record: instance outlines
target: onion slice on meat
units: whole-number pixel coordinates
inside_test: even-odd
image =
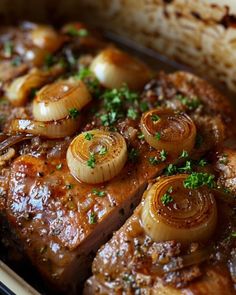
[[[15,79],[9,86],[6,90],[6,95],[7,97],[14,106],[23,106],[26,102],[29,95],[33,88],[34,89],[40,87],[48,82],[48,79],[51,78],[52,74],[53,73],[44,71],[34,68],[27,74],[23,76],[21,76]]]
[[[93,61],[90,67],[92,71],[95,75],[102,85],[108,88],[120,88],[123,84],[127,84],[129,88],[136,90],[142,88],[147,81],[150,77],[150,73],[147,67],[141,62],[135,58],[120,50],[113,47],[111,47],[104,50],[97,55]]]
[[[141,217],[145,232],[156,242],[162,241],[175,240],[179,242],[186,243],[201,241],[207,240],[213,233],[216,225],[217,217],[217,211],[216,204],[213,193],[210,189],[205,186],[197,189],[188,189],[184,188],[183,183],[188,175],[183,174],[173,176],[160,178],[145,194]]]
[[[67,164],[73,176],[84,182],[93,184],[105,182],[118,174],[124,166],[127,158],[127,147],[124,139],[118,132],[108,132],[100,130],[92,130],[88,132],[82,133],[73,140],[68,149],[67,154]]]
[[[168,109],[160,108],[149,111],[143,114],[141,120],[141,129],[144,135],[145,139],[150,145],[156,149],[160,150],[164,150],[170,153],[178,155],[183,151],[190,152],[193,148],[195,143],[196,133],[196,128],[194,123],[188,115],[184,113],[177,113]]]
[[[68,117],[65,118],[60,120],[54,121],[43,122],[34,120],[26,119],[16,119],[12,121],[8,131],[11,133],[23,133],[37,135],[45,137],[54,139],[55,138],[61,138],[72,135],[77,131],[79,126],[80,126],[79,121],[78,119],[75,119]]]
[[[82,81],[66,80],[61,80],[45,86],[38,92],[36,97],[33,102],[33,114],[35,119],[41,121],[46,121],[59,120],[66,117],[71,109],[81,110],[85,105],[89,103],[92,98],[86,86]]]
[[[44,49],[49,52],[53,52],[57,50],[61,45],[63,40],[62,39],[62,38],[52,27],[43,25],[39,25],[41,26],[37,26],[30,31],[29,36],[34,46]]]

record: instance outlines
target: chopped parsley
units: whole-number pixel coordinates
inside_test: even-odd
[[[134,120],[137,119],[138,115],[137,110],[133,109],[134,108],[129,108],[127,114],[128,117]]]
[[[232,231],[234,232],[231,232],[231,237],[236,238],[236,231]]]
[[[44,61],[44,65],[46,68],[47,69],[48,69],[54,65],[55,61],[55,59],[53,55],[51,54],[47,54],[45,57]]]
[[[102,191],[94,188],[92,191],[93,194],[99,197],[104,197],[106,193],[104,192],[106,191]]]
[[[147,102],[141,102],[139,105],[139,107],[141,111],[141,112],[145,112],[149,109],[148,104]]]
[[[173,197],[169,194],[173,192],[173,188],[171,186],[161,198],[161,201],[165,206],[172,202],[173,202],[174,198],[173,200]]]
[[[156,122],[160,120],[160,117],[158,115],[154,114],[152,115],[151,116],[151,120],[154,122]]]
[[[56,167],[57,170],[61,170],[63,165],[62,163],[59,163]]]
[[[95,165],[96,161],[94,153],[90,153],[89,160],[88,158],[87,163],[88,167],[92,168],[91,169],[95,168]]]
[[[162,139],[161,138],[161,134],[162,133],[158,132],[155,134],[155,138],[158,140]]]
[[[165,161],[167,157],[167,152],[165,150],[161,150],[159,157],[159,159],[157,156],[151,157],[149,157],[149,163],[152,165],[156,165],[160,163]]]
[[[89,35],[89,33],[87,29],[83,28],[77,29],[76,27],[72,26],[70,26],[69,28],[68,26],[67,33],[68,34],[73,37],[85,37]]]
[[[87,132],[84,137],[86,140],[90,141],[94,136],[94,134]]]
[[[181,172],[191,172],[192,170],[192,162],[190,161],[186,161],[184,165],[184,166],[178,168],[178,171]]]
[[[133,148],[129,151],[128,158],[131,162],[135,162],[139,155],[139,151],[137,149]]]
[[[92,71],[88,68],[81,68],[77,75],[76,74],[76,78],[78,78],[80,80],[84,80],[84,79],[89,77],[93,75]]]
[[[118,89],[116,89],[106,90],[103,95],[102,97],[104,106],[106,113],[101,115],[100,117],[101,121],[104,126],[110,126],[114,124],[118,119],[123,118],[127,116],[133,119],[137,118],[138,114],[137,110],[133,107],[128,109],[128,112],[127,109],[127,103],[132,103],[133,106],[137,106],[138,108],[138,99],[139,97],[137,93],[132,91],[131,91],[126,85]]]
[[[31,88],[29,95],[29,99],[32,99],[36,96],[37,92],[37,88]]]
[[[165,169],[164,173],[169,176],[174,174],[177,173],[177,169],[176,165],[170,164],[165,168]]]
[[[207,161],[205,159],[201,159],[198,164],[199,166],[204,167],[207,165]]]
[[[153,156],[155,157],[149,157],[149,163],[152,165],[156,165],[160,163],[160,160],[156,157],[158,156]]]
[[[193,110],[197,109],[201,104],[200,100],[196,97],[194,97],[190,98],[179,94],[179,95],[176,96],[177,99],[190,110],[192,111]]]
[[[138,139],[142,139],[140,140],[144,139],[144,134],[140,132],[138,135]]]
[[[14,50],[13,45],[14,44],[10,41],[6,41],[4,44],[4,49],[3,47],[4,53],[7,57],[11,57],[13,53],[13,48]]]
[[[183,158],[187,158],[189,156],[187,151],[183,150],[180,156],[179,155],[179,159]]]
[[[92,211],[89,215],[89,224],[96,224],[97,220],[97,215],[93,212]]]
[[[107,152],[107,148],[104,146],[102,146],[99,151],[98,154],[101,155],[105,155]]]
[[[16,56],[16,57],[12,59],[11,64],[11,65],[15,67],[20,65],[21,63],[22,62],[20,57],[18,56]]]
[[[194,172],[188,176],[184,181],[184,187],[190,189],[196,189],[202,186],[206,185],[210,188],[214,188],[215,186],[215,182],[214,180],[215,176],[211,174],[206,173],[202,173]]]
[[[69,114],[70,118],[75,119],[78,117],[79,113],[79,111],[75,108],[73,108],[69,110]]]
[[[163,163],[167,158],[167,152],[165,150],[161,150],[160,154],[160,158]]]

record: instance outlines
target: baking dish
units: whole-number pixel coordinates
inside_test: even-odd
[[[157,60],[157,67],[163,69],[163,66],[165,69],[172,70],[181,68],[180,64],[171,63],[167,60],[163,59],[163,57],[159,55],[160,56],[156,56]],[[53,1],[50,3],[45,2],[44,5],[47,7],[45,11],[44,9],[45,9],[42,2],[40,4],[36,4],[41,8],[38,10],[42,12],[41,16],[40,13],[38,14],[36,20],[39,20],[39,14],[40,16],[40,20],[44,21],[46,18],[48,21],[47,12],[45,15],[45,12],[48,8],[50,11],[55,7],[53,7],[55,3],[54,4]],[[20,0],[17,5],[19,5],[21,12],[25,12],[21,15],[21,17],[25,17],[26,10],[21,8],[25,6],[23,6],[23,3],[20,3]],[[107,34],[111,37],[109,38],[122,42],[123,39],[118,39],[117,37],[113,37],[116,35],[111,35]],[[55,19],[56,22],[61,21],[60,16],[60,12],[57,13]],[[77,17],[77,13],[73,12],[71,15],[72,19],[73,18]],[[62,1],[58,3],[58,7],[62,9],[63,6]],[[150,52],[146,50],[145,54],[150,56]],[[152,64],[153,60],[151,56],[151,58],[147,57],[146,58],[147,60],[150,59]],[[62,19],[65,19],[66,17],[71,18],[68,16],[62,15]],[[111,24],[110,29],[111,27],[115,31],[116,29]],[[82,11],[78,11],[78,15],[80,15]],[[34,9],[35,11],[35,7],[31,7]],[[109,12],[109,9],[105,10]],[[69,2],[68,6],[68,8],[70,4]],[[86,20],[89,21],[89,18]],[[13,12],[13,16],[15,16],[14,14]],[[72,6],[70,7],[73,7],[73,3]],[[12,16],[9,17],[12,18]],[[32,18],[34,18],[33,15]],[[97,12],[98,14],[98,9]]]

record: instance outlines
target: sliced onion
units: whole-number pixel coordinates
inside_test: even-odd
[[[204,241],[210,238],[215,229],[217,218],[217,212],[216,203],[212,192],[206,187],[191,190],[184,188],[183,183],[187,176],[184,174],[167,177],[164,177],[154,184],[146,193],[141,215],[143,226],[145,231],[154,241],[158,242],[162,241],[175,240],[179,242],[186,243]],[[167,204],[163,204],[163,196],[168,193],[174,199]]]
[[[80,110],[91,100],[91,96],[85,84],[81,81],[60,80],[49,85],[47,85],[38,92],[36,97],[33,102],[33,114],[35,119],[41,121],[46,121],[57,120],[61,119],[65,117],[69,114],[69,109],[75,109]]]
[[[86,139],[86,133],[82,133],[73,140],[68,149],[67,154],[67,163],[70,170],[73,176],[84,182],[93,184],[97,183],[101,183],[106,181],[112,178],[118,174],[124,166],[127,158],[127,148],[126,143],[124,139],[119,133],[115,132],[108,132],[100,130],[92,130],[88,133],[93,135],[90,140]],[[89,161],[92,155],[94,162],[93,168],[89,165]],[[100,153],[102,149],[106,151],[105,153],[101,154]]]
[[[47,82],[51,75],[51,73],[49,72],[45,72],[35,68],[36,69],[32,69],[29,73],[25,75],[15,79],[6,90],[6,95],[7,97],[14,106],[23,106],[26,102],[31,90],[42,86],[43,85]]]
[[[141,62],[133,57],[122,51],[118,49],[112,47],[104,50],[94,59],[90,67],[92,72],[93,72],[102,85],[108,88],[120,88],[123,84],[127,84],[129,88],[136,90],[142,88],[147,81],[148,81],[150,77],[150,73],[147,67]]]
[[[78,120],[77,120],[70,118],[65,118],[57,121],[53,121],[43,122],[34,120],[26,119],[16,119],[12,121],[9,130],[10,133],[23,133],[37,135],[49,138],[61,138],[72,135],[77,131],[80,125]]]
[[[196,133],[196,128],[194,123],[188,115],[184,113],[177,113],[171,110],[167,109],[160,108],[144,113],[141,119],[141,129],[146,141],[153,147],[159,150],[166,150],[168,153],[177,154],[177,155],[184,151],[190,152],[193,148],[195,143]]]
[[[30,38],[33,44],[37,47],[44,49],[49,52],[53,52],[57,50],[61,45],[62,43],[62,39],[58,33],[51,27],[49,26],[45,26],[42,25],[34,27],[30,33]]]
[[[4,134],[1,134],[0,139],[1,140],[0,145],[0,152],[2,152],[6,149],[9,148],[14,145],[25,140],[31,139],[33,137],[30,135],[21,135],[23,134],[18,135],[8,136]]]

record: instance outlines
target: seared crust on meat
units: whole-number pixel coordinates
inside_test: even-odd
[[[147,111],[160,106],[187,113],[192,119],[197,128],[197,139],[190,156],[197,161],[225,140],[233,136],[234,128],[228,128],[233,124],[235,117],[227,100],[206,82],[191,74],[183,72],[177,72],[172,74],[159,74],[146,85],[142,93],[130,93],[129,89],[124,87],[123,91],[128,92],[130,100],[125,100],[123,95],[110,98],[106,90],[92,77],[86,77],[84,82],[95,99],[80,112],[81,125],[77,128],[78,133],[94,129],[115,130],[125,138],[129,153],[127,162],[120,173],[109,181],[98,185],[92,185],[80,182],[71,175],[66,162],[66,151],[74,136],[50,140],[40,136],[23,137],[18,141],[12,144],[9,126],[15,118],[33,120],[32,101],[29,97],[27,103],[21,107],[13,107],[5,99],[0,106],[1,121],[0,126],[4,133],[2,139],[3,146],[12,148],[12,155],[0,163],[0,216],[8,225],[21,247],[21,251],[30,259],[44,279],[58,290],[71,294],[78,294],[78,287],[88,276],[92,259],[98,248],[109,238],[113,231],[118,229],[132,213],[134,208],[140,203],[141,197],[149,182],[158,177],[169,164],[177,164],[184,159],[165,153],[161,160],[161,151],[155,149],[146,142],[140,130],[140,117],[145,110],[141,109],[141,105],[145,105]],[[139,218],[140,204],[134,214],[114,236],[112,240],[101,249],[93,265],[94,278],[88,283],[90,292],[101,292],[94,290],[101,285],[110,293],[111,289],[117,294],[122,291],[132,294],[134,288],[139,287],[146,292],[157,289],[156,294],[168,294],[169,290],[174,294],[180,294],[177,288],[197,294],[202,294],[213,287],[220,291],[224,290],[231,294],[232,285],[224,261],[220,272],[219,265],[211,266],[210,262],[203,267],[194,265],[178,273],[174,272],[164,278],[164,283],[172,285],[166,287],[158,276],[149,273],[152,265],[139,255],[140,248],[145,258],[146,253],[154,256],[159,250],[171,259],[178,257],[183,250],[180,244],[172,240],[163,244],[155,243],[144,234]],[[63,57],[66,64],[62,70],[68,70],[67,77],[74,77],[78,70],[88,67],[97,52],[106,44],[90,35],[82,36],[75,36],[63,36],[64,44],[62,50],[55,53],[55,67]],[[0,145],[1,158],[7,151]],[[80,24],[76,24],[77,28],[87,30]],[[94,189],[102,192],[102,195],[94,193]],[[135,272],[137,268],[146,270],[142,272]],[[198,293],[193,288],[205,290]],[[72,119],[71,114],[68,109],[68,118]],[[46,65],[39,64],[44,70]],[[104,117],[112,122],[103,121]],[[110,104],[115,109],[109,110]],[[116,96],[119,90],[114,90]]]
[[[235,294],[235,292],[228,269],[226,264],[211,258],[202,265],[196,265],[192,267],[187,267],[178,271],[168,273],[168,277],[161,278],[155,270],[157,257],[164,257],[169,260],[179,256],[181,247],[174,241],[159,243],[154,242],[145,234],[140,216],[142,207],[142,203],[137,208],[132,216],[126,222],[119,231],[115,233],[110,241],[101,247],[93,263],[93,276],[85,283],[84,295],[97,294],[136,294],[136,292],[143,294],[174,294],[198,294],[202,295],[215,294],[225,294],[230,295]],[[225,227],[220,230],[225,230]]]

